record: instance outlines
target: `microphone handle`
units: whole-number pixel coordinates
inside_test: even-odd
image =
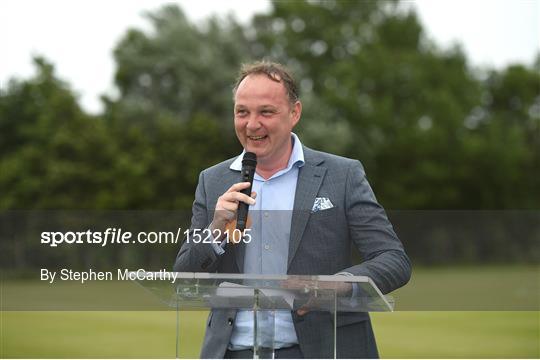
[[[243,232],[245,229],[247,221],[247,216],[249,208],[249,205],[240,201],[237,214],[237,226],[236,228]],[[255,168],[242,168],[242,182],[250,182],[250,186],[248,188],[241,190],[241,193],[245,194],[249,196],[251,195],[252,189],[253,179],[255,171]]]

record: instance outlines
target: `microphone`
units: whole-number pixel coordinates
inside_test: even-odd
[[[250,187],[241,191],[241,192],[249,196],[251,196],[253,180],[257,163],[256,154],[247,151],[244,155],[242,162],[242,167],[241,172],[242,182],[250,182]],[[236,227],[242,234],[246,227],[249,205],[243,202],[239,202],[237,213],[237,223]]]

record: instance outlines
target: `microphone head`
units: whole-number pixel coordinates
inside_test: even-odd
[[[250,152],[246,152],[243,157],[242,164],[242,166],[246,166],[255,168],[257,164],[257,158],[255,153]]]

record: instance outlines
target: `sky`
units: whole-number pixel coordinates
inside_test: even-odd
[[[195,0],[178,0],[172,1],[152,0],[0,0],[0,86],[4,87],[10,77],[27,78],[35,73],[31,61],[32,55],[43,55],[55,65],[58,76],[69,83],[78,95],[82,106],[87,112],[98,113],[103,109],[99,97],[103,94],[114,95],[113,76],[115,70],[112,51],[129,27],[148,29],[148,23],[141,15],[146,11],[153,11],[168,3],[178,3],[192,21],[201,21],[211,14],[224,15],[231,12],[243,23],[248,23],[254,13],[267,11],[270,7],[268,0]],[[473,66],[502,68],[512,63],[532,64],[540,49],[540,0],[410,0],[405,4],[415,8],[427,34],[439,47],[445,48],[460,43]]]

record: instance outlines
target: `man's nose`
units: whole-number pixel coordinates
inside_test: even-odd
[[[248,120],[246,127],[249,130],[256,130],[260,128],[261,126],[261,124],[257,116],[258,115],[251,115]]]

